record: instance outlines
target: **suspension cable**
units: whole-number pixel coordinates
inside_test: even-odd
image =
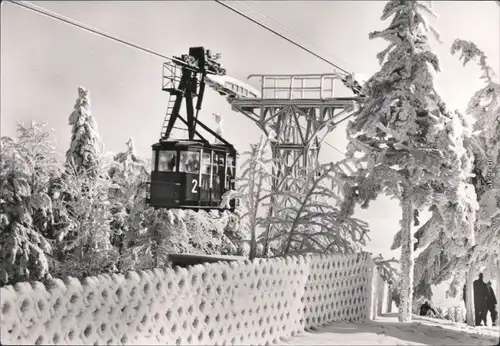
[[[165,59],[172,61],[177,61],[177,59],[169,57],[165,55],[131,42],[122,39],[98,29],[89,26],[70,18],[25,1],[6,0],[6,1],[29,10],[33,11],[64,23],[77,27],[86,31],[111,40],[146,53]],[[260,26],[262,26],[295,45],[296,45],[316,56],[333,66],[343,71],[346,71],[329,62],[318,55],[312,52],[291,40],[269,28],[248,16],[241,14],[246,18],[256,23]],[[340,153],[346,155],[342,151],[326,141],[322,142],[326,144]],[[226,5],[221,3],[221,5],[227,7],[236,12],[240,13]],[[219,1],[215,0],[216,2],[220,3]]]
[[[295,36],[301,39],[307,43],[311,46],[323,52],[328,56],[348,65],[349,63],[340,58],[335,56],[330,53],[325,49],[317,45],[309,39],[305,38],[295,31],[288,27],[282,24],[275,19],[261,12],[249,5],[241,1],[235,0],[236,3],[240,4],[260,16],[277,25],[281,28]]]
[[[346,73],[348,73],[347,71],[330,62],[297,43],[266,26],[244,14],[217,0],[214,1],[226,7],[258,25],[275,34],[300,48],[305,50],[310,53]],[[275,20],[261,13],[250,6],[242,3],[239,1],[235,2],[240,3],[254,12],[273,22],[278,25],[282,28],[286,30],[299,37],[301,37],[300,35],[292,30],[287,28]],[[325,140],[321,142],[327,145],[341,154],[345,156],[345,153]],[[305,129],[302,125],[301,128]]]
[[[139,50],[146,53],[165,59],[173,61],[178,60],[154,51],[150,49],[142,47],[136,44],[117,37],[103,31],[86,25],[73,19],[59,14],[38,6],[26,1],[21,1],[5,0],[18,6],[23,7],[64,23],[69,24],[92,33],[109,39],[114,41]]]
[[[337,69],[343,72],[348,74],[349,72],[341,68],[335,64],[326,59],[307,48],[300,44],[287,37],[263,24],[247,15],[240,11],[226,4],[219,0],[213,0],[217,3],[236,13],[241,16],[276,35],[281,38],[298,47],[316,57]]]

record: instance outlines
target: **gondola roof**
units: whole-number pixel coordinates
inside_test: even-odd
[[[183,139],[177,140],[173,140],[162,140],[152,145],[152,149],[177,149],[184,148],[205,149],[214,150],[237,153],[236,149],[231,145],[229,146],[225,144],[221,143],[209,143],[199,140],[189,140]]]

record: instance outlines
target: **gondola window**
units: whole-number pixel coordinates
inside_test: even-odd
[[[176,170],[176,164],[177,158],[176,151],[159,151],[158,154],[158,171],[161,172],[175,172]]]

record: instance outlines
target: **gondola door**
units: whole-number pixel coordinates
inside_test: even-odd
[[[191,206],[193,203],[198,204],[200,199],[200,172],[200,164],[202,152],[200,148],[200,150],[196,150],[181,151],[180,154],[179,171],[185,173],[185,199]]]
[[[221,199],[224,189],[224,181],[225,159],[225,153],[217,152],[213,152],[213,161],[212,180],[213,178],[212,185],[212,202],[220,203]]]

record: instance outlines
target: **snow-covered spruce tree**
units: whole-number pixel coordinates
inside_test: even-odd
[[[463,59],[464,66],[471,61],[476,61],[482,73],[480,78],[484,80],[485,85],[474,94],[469,102],[466,112],[475,119],[473,140],[472,147],[475,154],[474,171],[475,175],[473,181],[480,207],[476,224],[476,246],[471,247],[466,261],[462,260],[458,271],[459,277],[467,276],[467,307],[468,323],[473,324],[472,288],[472,281],[476,278],[477,271],[482,270],[486,275],[497,276],[497,291],[500,292],[500,249],[500,214],[499,210],[500,204],[500,128],[499,124],[500,114],[500,85],[497,78],[484,53],[472,42],[457,39],[453,44],[451,50],[453,54],[460,53],[460,59]],[[460,280],[455,280],[451,283],[458,283]],[[463,275],[466,270],[468,275]]]
[[[55,141],[52,131],[44,130],[45,124],[37,124],[33,122],[29,127],[18,124],[19,137],[17,141],[7,137],[1,137],[2,156],[0,154],[0,202],[1,206],[0,217],[0,285],[11,284],[22,281],[44,280],[50,278],[50,256],[52,252],[52,246],[45,236],[53,223],[52,210],[52,202],[48,192],[48,184],[51,177],[57,173],[57,163],[53,156],[55,147]]]
[[[18,150],[28,158],[30,163],[32,177],[31,181],[33,194],[37,196],[36,199],[42,198],[44,202],[39,204],[41,208],[36,208],[32,211],[32,215],[35,227],[40,232],[46,237],[50,237],[51,230],[54,225],[54,218],[53,216],[54,208],[50,185],[53,180],[59,177],[61,173],[60,166],[56,159],[56,142],[53,129],[47,130],[46,123],[39,124],[32,122],[30,126],[19,125],[17,130],[19,134],[17,145]]]
[[[343,163],[342,161],[337,163],[327,163],[306,171],[304,175],[299,177],[289,176],[285,184],[289,186],[293,185],[297,187],[297,191],[275,191],[271,193],[284,202],[277,206],[273,218],[266,218],[266,223],[273,224],[276,231],[268,241],[276,246],[275,255],[284,256],[292,254],[313,253],[350,253],[360,250],[368,238],[368,224],[351,216],[345,216],[337,204],[342,198],[333,185],[340,185],[342,177],[340,167]]]
[[[117,254],[111,243],[112,235],[111,224],[112,220],[108,191],[117,188],[111,181],[100,166],[94,167],[88,172],[74,166],[67,165],[64,178],[65,196],[64,204],[68,213],[69,222],[67,226],[59,231],[57,235],[57,243],[60,254],[58,258],[57,273],[58,277],[71,276],[81,278],[91,275],[115,272],[116,268]]]
[[[452,46],[452,53],[460,52],[464,65],[473,60],[477,60],[482,73],[481,78],[485,81],[485,85],[473,95],[468,105],[466,112],[476,120],[474,125],[473,148],[475,155],[475,171],[476,175],[473,180],[479,203],[479,210],[476,227],[476,244],[471,261],[482,263],[486,263],[487,257],[492,257],[494,263],[500,254],[500,129],[500,85],[491,66],[487,63],[487,59],[484,53],[474,43],[457,39]]]
[[[428,221],[417,230],[414,235],[416,241],[414,249],[424,249],[419,255],[415,262],[414,273],[414,292],[417,297],[423,296],[429,300],[432,296],[431,286],[436,285],[452,277],[457,269],[457,265],[463,262],[464,256],[468,256],[468,251],[474,244],[473,239],[449,237],[445,224],[446,214],[451,215],[455,212],[455,206],[451,204],[446,204],[440,208],[439,205],[443,203],[438,200],[428,209],[432,214]],[[470,124],[460,113],[456,112],[456,116],[462,128],[459,132],[463,133],[463,155],[467,162],[469,168],[470,160],[473,156],[473,147],[472,128]],[[472,190],[472,186],[468,186],[466,190],[461,192],[462,204],[469,207],[469,217],[462,222],[462,226],[458,225],[456,227],[464,227],[470,230],[474,224],[474,211],[479,207],[476,201],[477,197]],[[400,239],[396,238],[392,249],[398,248]]]
[[[189,237],[187,227],[184,221],[185,216],[183,210],[172,210],[160,209],[156,210],[147,206],[144,200],[137,202],[130,214],[129,230],[125,235],[125,240],[127,248],[131,255],[124,264],[130,266],[122,268],[122,270],[135,269],[133,270],[158,268],[168,264],[167,257],[169,253],[190,253]]]
[[[68,164],[72,164],[77,170],[77,172],[84,171],[91,177],[96,175],[96,168],[98,164],[99,151],[98,147],[99,139],[96,122],[91,114],[90,107],[90,101],[88,91],[82,87],[78,87],[78,97],[73,110],[69,118],[69,125],[72,126],[72,132],[70,146],[66,154],[66,159]]]
[[[167,265],[167,254],[172,253],[191,254],[232,255],[243,255],[241,236],[239,236],[238,225],[231,225],[233,216],[226,212],[221,213],[217,211],[210,212],[173,209],[169,210],[161,209],[155,210],[147,206],[144,201],[139,201],[134,204],[129,216],[129,227],[124,240],[127,247],[123,270],[150,269]]]
[[[171,253],[194,254],[209,254],[244,255],[242,236],[238,220],[234,220],[235,216],[228,213],[214,211],[207,213],[203,211],[195,212],[196,211],[173,209],[169,210],[161,209],[155,210],[147,205],[144,199],[137,198],[128,216],[127,231],[124,235],[124,243],[126,247],[125,256],[121,270],[127,270],[150,269],[167,265],[167,254]]]
[[[148,179],[149,174],[145,160],[136,155],[133,139],[130,137],[126,144],[127,148],[125,152],[116,154],[107,169],[108,174],[114,186],[109,192],[110,211],[112,216],[111,227],[113,234],[112,243],[118,250],[121,259],[117,265],[120,270],[123,256],[128,256],[126,240],[131,239],[125,236],[129,230],[130,218],[130,214],[136,204],[141,202],[145,195],[145,184]]]
[[[223,196],[223,203],[228,203],[232,198],[236,197],[240,198],[241,204],[236,213],[239,219],[239,223],[242,230],[249,235],[249,258],[254,260],[258,255],[258,234],[264,224],[263,218],[259,214],[260,209],[264,200],[269,196],[272,177],[271,168],[273,161],[270,157],[269,148],[269,138],[265,138],[261,137],[258,143],[251,145],[250,151],[244,152],[240,158],[247,158],[241,166],[240,178],[236,180],[237,189],[236,193],[230,192]]]
[[[236,255],[242,253],[241,249],[242,245],[241,240],[242,236],[239,233],[237,224],[230,225],[231,214],[228,212],[222,212],[213,210],[209,212],[201,211],[197,212],[191,211],[184,211],[182,218],[186,226],[189,240],[189,253],[221,255]],[[228,235],[232,235],[231,239]]]
[[[448,294],[455,297],[458,291],[462,292],[461,288],[456,287],[457,284],[463,284],[465,271],[469,266],[473,249],[476,247],[472,239],[466,239],[462,242],[457,243],[457,239],[451,239],[447,236],[446,231],[443,227],[443,216],[434,204],[430,209],[432,214],[429,220],[422,226],[418,230],[414,235],[417,241],[415,245],[415,249],[424,249],[419,255],[415,262],[415,271],[414,292],[417,297],[423,296],[429,299],[432,297],[431,285],[437,285],[451,278],[453,278]],[[474,193],[463,193],[462,197],[468,196],[471,209],[476,209],[480,206],[473,198],[479,199]],[[470,157],[475,146],[473,144],[474,140],[468,136],[465,145]],[[472,311],[470,306],[468,310],[470,316],[468,317],[469,324],[473,322]],[[477,219],[476,222],[474,241],[478,242],[477,223]],[[472,301],[472,292],[468,292],[470,296],[468,302]],[[474,160],[474,167],[477,167],[477,160]],[[476,276],[475,274],[471,276],[472,281]],[[478,181],[474,177],[471,181]],[[473,170],[477,175],[477,170]]]
[[[426,247],[415,260],[414,275],[414,295],[416,298],[423,297],[430,300],[433,296],[432,289],[432,285],[438,285],[447,280],[454,277],[458,269],[467,262],[468,254],[462,251],[456,254],[446,250],[448,246],[454,246],[453,241],[446,237],[444,232],[439,232],[439,236],[431,242]]]
[[[60,182],[56,182],[56,186],[60,191],[62,203],[66,209],[65,226],[58,229],[56,235],[58,255],[57,260],[57,266],[58,276],[70,276],[81,277],[115,271],[116,254],[110,242],[112,233],[110,228],[111,218],[109,198],[108,192],[115,187],[109,178],[98,149],[99,137],[96,124],[90,113],[90,103],[87,90],[78,87],[79,96],[69,119],[72,133],[70,147],[66,154],[66,168]]]
[[[475,226],[475,244],[469,244],[467,253],[452,253],[444,254],[442,249],[448,249],[449,243],[441,236],[432,241],[428,236],[436,233],[439,228],[439,222],[433,225],[429,223],[438,216],[435,212],[429,222],[417,232],[419,248],[429,244],[427,249],[420,254],[416,261],[415,273],[416,277],[416,289],[421,290],[425,288],[429,292],[431,284],[438,284],[451,277],[453,278],[447,293],[451,296],[461,295],[464,281],[468,281],[466,287],[472,287],[472,281],[476,279],[478,270],[484,270],[488,276],[494,275],[495,263],[498,258],[500,222],[498,208],[499,204],[498,175],[500,164],[498,153],[500,130],[498,123],[500,107],[500,86],[494,79],[495,75],[492,68],[488,65],[486,56],[474,43],[457,39],[452,46],[452,54],[459,53],[464,65],[471,61],[477,61],[482,73],[481,77],[485,82],[485,86],[476,92],[470,101],[467,108],[467,114],[476,120],[474,127],[474,133],[468,146],[469,150],[473,151],[475,157],[473,171],[475,175],[471,180],[476,192],[479,208]],[[472,290],[467,289],[467,303],[468,324],[473,324]]]
[[[367,224],[344,213],[336,204],[342,200],[341,187],[346,176],[342,168],[345,162],[323,165],[307,171],[300,177],[287,177],[283,183],[287,186],[294,186],[297,191],[271,191],[270,188],[273,177],[272,172],[273,165],[279,163],[271,157],[269,150],[270,138],[261,139],[259,143],[251,146],[251,151],[242,155],[249,157],[243,164],[238,182],[238,192],[226,195],[228,200],[236,196],[241,197],[243,212],[241,222],[250,235],[250,258],[264,256],[263,249],[267,246],[271,247],[273,256],[283,256],[309,252],[328,253],[326,252],[346,253],[357,250],[366,241],[368,229]],[[274,202],[274,209],[273,217],[261,216],[262,211],[272,203],[272,197],[281,203]],[[272,235],[262,230],[271,224],[275,231]]]
[[[347,132],[349,141],[347,157],[352,157],[360,153],[367,167],[358,174],[358,186],[354,188],[354,197],[366,206],[368,201],[382,192],[400,200],[402,211],[400,238],[401,242],[401,300],[398,317],[401,322],[411,321],[413,278],[413,237],[411,226],[416,212],[425,206],[435,203],[442,216],[447,235],[455,239],[471,238],[473,234],[468,217],[472,217],[468,200],[463,201],[462,194],[465,190],[469,195],[471,188],[465,183],[469,173],[470,160],[463,148],[463,138],[461,122],[457,115],[448,112],[433,85],[433,71],[439,72],[438,57],[429,49],[427,32],[432,31],[437,37],[437,33],[427,22],[423,13],[434,14],[426,3],[418,1],[389,0],[383,10],[382,20],[393,17],[388,29],[371,33],[369,39],[382,38],[389,42],[389,46],[377,55],[382,66],[380,71],[370,78],[365,85],[367,97],[362,108],[348,125]]]
[[[131,191],[126,191],[118,190],[113,192],[124,197],[135,196],[139,194],[138,190],[142,183],[146,181],[149,173],[148,173],[147,161],[137,155],[133,139],[129,138],[126,143],[126,151],[116,154],[108,168],[108,174],[111,179],[116,179],[116,181],[120,186],[127,185],[131,185]]]

